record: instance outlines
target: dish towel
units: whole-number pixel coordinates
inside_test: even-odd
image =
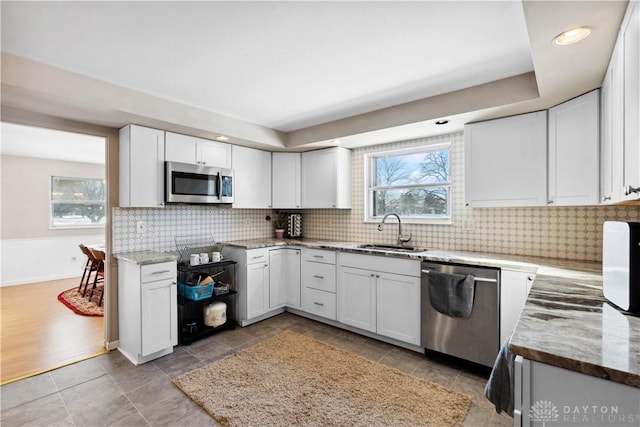
[[[487,383],[484,390],[485,397],[495,405],[497,414],[503,411],[512,416],[514,411],[514,365],[515,355],[509,351],[510,337],[503,345],[497,357]]]
[[[473,308],[475,285],[474,277],[470,275],[453,274],[430,271],[428,275],[428,286],[430,301],[433,308],[441,313],[452,317],[467,318],[470,316]]]

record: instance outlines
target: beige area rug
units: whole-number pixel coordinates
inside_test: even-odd
[[[354,354],[290,331],[285,332],[203,367],[178,376],[173,380],[174,384],[224,426],[318,425],[405,426],[455,426],[461,424],[467,413],[471,400],[469,396],[403,373],[393,368],[376,363]]]

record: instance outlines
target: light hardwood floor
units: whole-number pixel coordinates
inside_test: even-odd
[[[105,352],[103,345],[104,339],[103,318],[77,315],[57,300],[57,295],[63,291],[71,288],[79,283],[79,278],[5,287],[0,288],[1,309],[0,342],[0,356],[1,362],[0,383],[4,384],[16,379],[57,368]]]

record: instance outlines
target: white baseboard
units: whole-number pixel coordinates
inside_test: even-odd
[[[104,243],[104,234],[91,235],[22,239],[12,239],[0,241],[1,266],[0,271],[0,287],[62,279],[82,276],[83,270],[87,260],[78,247],[81,243],[87,245]]]

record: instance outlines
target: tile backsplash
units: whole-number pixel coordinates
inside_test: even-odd
[[[272,215],[272,211],[267,209],[234,209],[192,205],[171,205],[163,208],[113,208],[113,249],[114,253],[145,250],[176,251],[175,236],[182,236],[211,235],[216,242],[234,240],[273,237],[273,228],[270,221],[265,220],[267,215]],[[146,233],[137,235],[136,226],[138,221],[144,221],[146,225]]]
[[[377,230],[377,223],[364,223],[364,155],[375,152],[450,142],[452,224],[444,225],[403,224],[403,234],[412,233],[411,245],[419,247],[547,257],[577,260],[600,261],[602,256],[602,224],[606,219],[640,221],[640,206],[591,206],[569,207],[495,208],[471,208],[464,205],[464,141],[462,132],[451,134],[352,150],[352,210],[323,209],[303,210],[303,230],[305,238],[361,242],[395,243],[397,227],[392,220],[382,233]],[[177,205],[161,209],[131,208],[113,208],[113,236],[114,252],[145,250],[176,251],[174,236],[211,234],[216,241],[240,240],[273,237],[273,228],[265,217],[274,213],[269,209],[224,209],[212,207]],[[136,221],[146,221],[148,231],[143,235],[136,234]]]

